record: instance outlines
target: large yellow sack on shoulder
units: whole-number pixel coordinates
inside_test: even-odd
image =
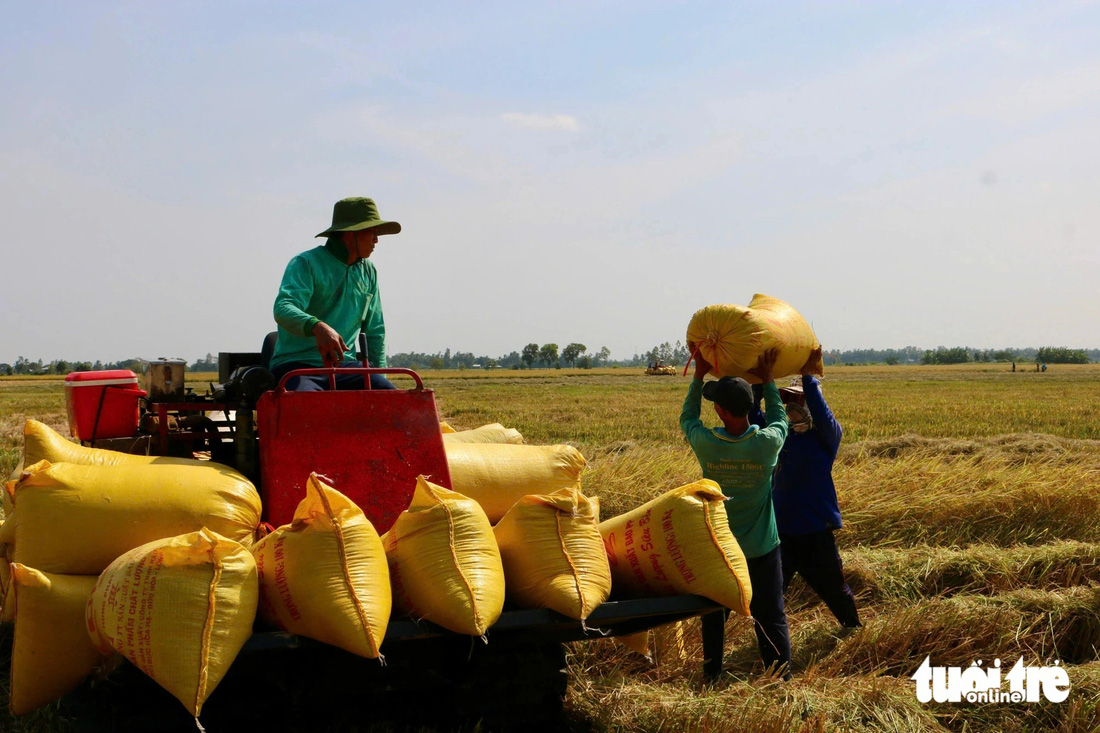
[[[599,508],[598,499],[585,497],[579,490],[569,489],[546,495],[529,495],[517,501],[494,528],[504,569],[507,599],[526,608],[549,608],[569,617],[584,621],[610,594],[611,578],[607,555],[598,526]]]
[[[599,527],[608,553],[614,588],[634,596],[662,596],[680,594],[695,594],[706,597],[746,617],[750,614],[751,587],[745,557],[729,527],[724,502],[725,498],[716,482],[704,479],[670,491],[632,511],[602,522]]]
[[[778,348],[778,357],[772,373],[775,378],[796,374],[806,363],[812,351],[820,345],[810,324],[792,307],[779,299],[756,293],[748,307],[732,304],[711,305],[696,312],[692,317],[687,329],[687,340],[695,344],[699,354],[714,367],[712,374],[717,377],[728,376],[742,377],[751,383],[759,383],[759,378],[749,373],[763,353],[772,348]],[[819,366],[816,374],[823,373]]]
[[[472,499],[431,483],[420,476],[410,508],[402,513],[382,539],[389,564],[394,610],[434,623],[457,633],[480,636],[500,617],[505,597],[505,577],[493,530],[482,508]]]
[[[510,444],[524,444],[524,439],[520,432],[513,428],[507,428],[499,423],[493,423],[470,430],[444,433],[443,438],[444,443],[487,443]]]
[[[145,465],[92,466],[42,461],[27,468],[13,490],[15,512],[0,528],[0,541],[14,544],[14,561],[46,572],[72,574],[97,574],[122,553],[149,541],[195,531],[205,526],[224,537],[250,545],[260,520],[260,500],[253,485],[234,471],[224,470],[218,464],[175,466]]]
[[[28,466],[43,460],[53,463],[69,463],[100,466],[137,465],[179,466],[195,465],[202,466],[217,466],[218,470],[244,477],[230,467],[210,462],[186,458],[138,455],[109,450],[86,447],[68,440],[45,424],[29,418],[24,425],[24,465]]]
[[[183,703],[197,718],[206,699],[216,688],[252,632],[258,598],[256,563],[249,549],[203,528],[197,532],[151,542],[121,555],[100,575],[86,608],[87,631],[102,653],[118,651]]]
[[[291,524],[279,527],[254,546],[260,589],[259,615],[265,620],[287,631],[321,641],[367,658],[377,658],[391,614],[391,589],[387,559],[378,534],[361,509],[337,490],[323,483],[316,474],[311,474],[306,484],[306,496],[297,507]]]
[[[9,706],[13,714],[22,715],[56,700],[72,690],[106,658],[89,639],[85,618],[86,607],[97,578],[92,576],[57,575],[45,573],[14,563],[10,568],[13,596],[18,608],[12,649]]]
[[[529,494],[547,494],[562,489],[578,488],[585,461],[579,451],[568,445],[541,446],[479,443],[444,443],[453,490],[475,500],[483,507],[491,522],[498,522],[517,500]]]

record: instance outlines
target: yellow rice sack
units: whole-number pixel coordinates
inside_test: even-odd
[[[519,431],[513,428],[507,428],[499,423],[495,423],[482,426],[475,429],[446,433],[442,436],[444,443],[492,443],[523,444],[524,440]]]
[[[731,304],[712,305],[695,312],[687,328],[687,340],[696,344],[700,354],[714,367],[714,377],[737,376],[757,384],[760,380],[747,372],[757,364],[760,355],[774,347],[780,351],[772,373],[776,379],[798,373],[805,364],[812,350],[820,345],[809,323],[792,307],[783,301],[757,293],[747,307]],[[823,373],[819,365],[818,374]]]
[[[723,493],[715,482],[704,479],[670,491],[630,512],[604,521],[599,526],[608,553],[614,587],[626,594],[645,597],[681,594],[695,594],[706,597],[746,617],[750,614],[751,587],[745,557],[729,528]]]
[[[42,461],[29,467],[13,488],[15,512],[0,528],[0,542],[14,544],[14,561],[46,572],[70,574],[97,574],[122,553],[149,541],[195,531],[204,526],[229,539],[250,545],[260,520],[260,499],[251,483],[217,464],[201,465],[142,465],[94,466]]]
[[[456,432],[456,430],[448,423],[444,421],[440,421],[440,427],[441,431],[444,435]]]
[[[56,700],[73,689],[106,658],[89,639],[85,619],[85,610],[97,576],[52,575],[15,563],[10,568],[13,595],[18,608],[11,659],[9,708],[14,715],[22,715]]]
[[[445,443],[445,447],[453,490],[477,501],[484,509],[491,523],[499,521],[518,499],[530,494],[548,494],[561,489],[579,488],[581,473],[585,465],[584,457],[573,446],[563,445],[543,446],[477,443]]]
[[[598,499],[586,497],[574,488],[547,495],[529,495],[517,501],[494,528],[504,570],[508,600],[526,608],[549,608],[572,618],[583,620],[610,595],[611,577],[607,555],[598,526],[599,508]]]
[[[505,597],[505,577],[493,530],[482,508],[470,498],[431,483],[420,476],[410,508],[402,513],[382,539],[389,564],[394,610],[426,620],[460,634],[480,636],[500,617]]]
[[[259,615],[267,621],[289,632],[316,639],[368,658],[377,658],[391,613],[391,590],[387,559],[379,536],[360,508],[338,491],[322,482],[316,474],[311,474],[306,484],[306,496],[297,507],[291,524],[280,527],[256,544],[252,551],[256,558],[260,593]]]
[[[154,541],[123,554],[100,575],[86,609],[87,630],[96,646],[105,654],[116,650],[170,692],[197,718],[205,701],[216,687],[251,634],[257,608],[258,590],[256,563],[250,551],[240,544],[203,529],[186,535]]]
[[[8,487],[8,484],[17,481],[23,473],[24,461],[20,461],[4,482],[0,494],[0,510],[5,518],[9,517],[14,507],[11,492]]]
[[[11,591],[10,563],[12,558],[12,546],[7,544],[0,544],[0,623],[9,623],[14,620],[15,608],[14,597]],[[2,532],[2,522],[0,522],[0,532]]]
[[[111,450],[86,447],[68,440],[45,424],[29,418],[24,425],[24,465],[28,466],[43,460],[53,463],[69,463],[99,466],[138,465],[181,466],[193,465],[204,466],[216,466],[223,472],[237,474],[243,480],[243,476],[227,466],[206,461],[185,458],[139,455],[129,454]]]
[[[652,662],[653,658],[650,648],[650,632],[647,630],[632,634],[613,637],[616,643],[644,657]]]

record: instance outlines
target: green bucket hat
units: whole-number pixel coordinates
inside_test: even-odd
[[[375,203],[372,199],[361,197],[350,197],[338,201],[334,206],[331,226],[315,237],[326,237],[339,232],[351,232],[369,229],[374,229],[378,235],[398,234],[401,230],[401,225],[397,222],[381,220]]]

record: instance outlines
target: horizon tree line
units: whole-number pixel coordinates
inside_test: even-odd
[[[613,361],[610,349],[604,346],[592,353],[584,343],[572,342],[561,348],[555,343],[529,343],[521,349],[496,357],[446,349],[437,353],[405,352],[388,355],[390,366],[418,369],[449,369],[498,368],[513,369],[556,368],[643,367],[658,361],[674,366],[683,366],[691,356],[680,341],[666,342],[628,358]],[[910,346],[900,349],[857,349],[826,352],[826,364],[912,364],[941,365],[971,363],[1010,363],[1082,364],[1100,361],[1100,350],[1049,346],[1039,347],[992,349],[940,346],[932,350]],[[20,355],[13,363],[0,363],[0,376],[23,375],[62,375],[76,371],[95,371],[123,369],[143,374],[147,360],[135,357],[110,362],[30,359]],[[193,372],[212,372],[218,369],[218,355],[208,353],[187,366]]]

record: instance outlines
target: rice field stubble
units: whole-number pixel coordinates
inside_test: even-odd
[[[796,579],[788,593],[795,680],[783,684],[762,675],[749,622],[729,621],[724,678],[710,686],[703,681],[697,622],[687,622],[681,637],[664,628],[653,635],[656,665],[608,640],[571,644],[568,706],[573,726],[579,730],[814,731],[818,730],[1093,731],[1100,724],[1100,365],[1053,367],[1046,373],[1007,370],[1003,364],[956,367],[829,367],[824,393],[846,432],[835,475],[846,525],[837,537],[865,627],[845,636],[824,606]],[[530,443],[571,442],[588,458],[584,491],[600,497],[604,518],[629,510],[668,489],[698,478],[699,468],[680,434],[677,419],[688,381],[680,378],[641,376],[641,369],[423,372],[435,392],[441,415],[459,430],[497,421],[519,429]],[[936,665],[967,666],[978,659],[1038,665],[1060,660],[1068,671],[1072,689],[1065,703],[973,704],[920,704],[909,677],[928,654]],[[58,379],[0,379],[0,468],[6,475],[20,459],[22,420],[32,416],[60,429],[65,426],[63,383]],[[1,719],[9,730],[50,729],[47,725]],[[703,420],[717,423],[708,407]],[[209,380],[195,375],[196,388]]]

